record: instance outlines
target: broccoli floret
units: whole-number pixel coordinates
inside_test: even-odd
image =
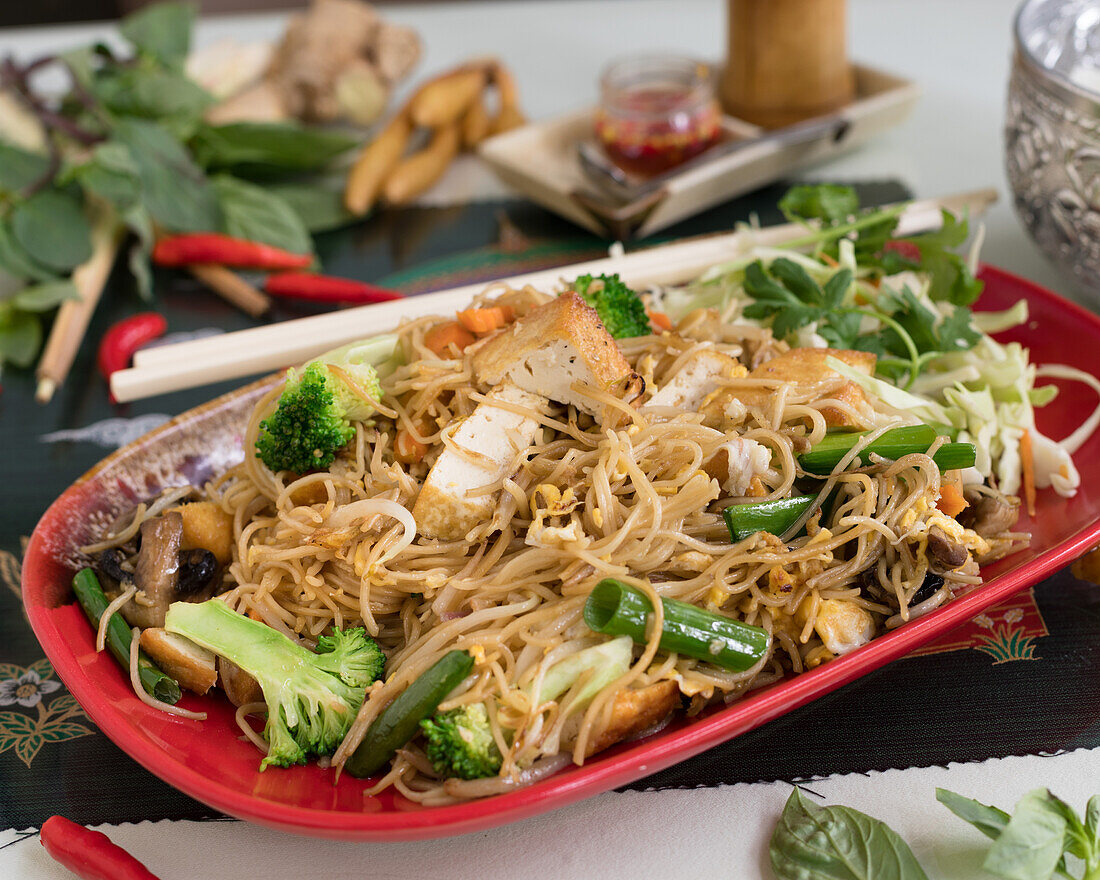
[[[595,309],[600,319],[613,338],[624,338],[646,335],[652,332],[645,306],[638,294],[626,285],[617,274],[596,276],[586,275],[578,277],[574,283],[574,289],[584,301]]]
[[[381,678],[385,659],[379,646],[360,628],[334,631],[331,636],[320,636],[315,654],[269,626],[236,613],[217,598],[200,603],[176,602],[169,607],[164,627],[229,660],[257,679],[269,709],[264,735],[270,745],[268,754],[261,763],[261,771],[269,765],[284,767],[305,762],[307,755],[330,755],[343,739],[363,702],[366,686]]]
[[[470,779],[492,776],[499,772],[502,762],[502,757],[491,731],[488,713],[483,702],[461,707],[441,713],[420,722],[421,729],[427,741],[426,753],[439,777]]]
[[[261,422],[256,448],[258,457],[273,471],[287,470],[300,474],[312,469],[329,467],[338,451],[356,435],[351,422],[366,421],[375,411],[370,399],[378,400],[382,394],[379,378],[373,366],[365,363],[330,364],[313,360],[299,374],[289,370],[285,386],[274,413]]]

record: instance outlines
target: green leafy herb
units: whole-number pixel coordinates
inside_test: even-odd
[[[171,68],[182,68],[190,47],[192,29],[195,17],[195,8],[191,3],[165,2],[151,5],[129,16],[120,25],[121,34],[141,53]]]
[[[983,866],[986,871],[1005,880],[1045,880],[1057,873],[1070,878],[1079,877],[1083,880],[1100,880],[1100,796],[1093,797],[1088,803],[1084,820],[1066,803],[1044,788],[1031,791],[1018,802],[1013,814],[943,789],[936,789],[936,798],[954,813],[994,840]],[[1066,856],[1078,859],[1083,863],[1082,874],[1073,875]]]
[[[792,222],[814,220],[819,220],[828,225],[834,225],[850,218],[859,211],[860,205],[858,194],[851,186],[819,184],[817,185],[798,185],[790,188],[777,204],[785,217]]]
[[[87,161],[73,169],[72,176],[86,191],[107,201],[120,209],[125,209],[136,203],[142,195],[140,169],[129,149],[121,142],[107,141],[95,146]]]
[[[248,177],[269,177],[275,174],[316,171],[324,168],[338,156],[357,145],[357,140],[333,132],[311,129],[288,123],[249,123],[244,122],[217,126],[202,125],[190,142],[199,163],[208,169],[233,171],[237,175]]]
[[[41,326],[37,316],[26,311],[18,309],[8,303],[0,303],[0,362],[7,361],[21,367],[29,366],[33,361],[41,341]]]
[[[12,305],[19,309],[31,312],[41,312],[49,310],[68,300],[74,300],[79,298],[79,293],[71,280],[49,282],[28,287],[14,295],[11,299]]]
[[[310,233],[317,233],[342,227],[358,220],[357,216],[349,212],[344,205],[342,181],[336,181],[331,185],[326,182],[319,182],[314,184],[286,183],[273,184],[266,187],[267,191],[279,197],[289,204],[300,218]]]
[[[49,157],[26,151],[7,143],[0,142],[0,190],[17,193],[34,185],[40,181],[49,173],[50,165]]]
[[[56,277],[52,272],[37,264],[15,238],[8,223],[0,221],[0,268],[16,278],[27,279],[34,281],[46,281]]]
[[[199,125],[203,113],[214,101],[213,96],[181,72],[164,69],[148,64],[124,68],[114,68],[95,77],[92,92],[107,110],[118,115],[139,117],[158,121],[180,138],[188,138]]]
[[[214,178],[213,183],[217,193],[223,217],[223,229],[227,234],[243,239],[269,244],[298,253],[312,253],[312,241],[309,233],[299,216],[289,204],[277,195],[259,186],[226,175]]]
[[[805,799],[796,787],[788,800],[770,843],[771,864],[778,880],[911,880],[927,880],[927,876],[906,843],[884,823],[856,810],[841,806],[819,807]]]
[[[216,193],[203,172],[176,138],[166,129],[154,122],[132,118],[119,120],[115,128],[116,138],[128,147],[137,164],[143,191],[143,201],[153,219],[168,230],[176,232],[211,231],[219,228],[221,217]]]
[[[755,300],[743,310],[746,317],[773,320],[772,329],[778,338],[784,338],[799,329],[816,323],[818,333],[834,348],[853,348],[858,335],[861,317],[858,310],[844,307],[845,296],[854,279],[851,270],[839,270],[822,288],[797,262],[784,258],[776,258],[767,269],[760,260],[746,268],[744,285],[746,292]]]
[[[66,192],[48,188],[39,192],[14,207],[10,215],[12,233],[15,239],[35,262],[59,272],[70,271],[91,256],[90,225],[78,199]]]

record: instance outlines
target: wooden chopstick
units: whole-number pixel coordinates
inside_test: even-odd
[[[37,384],[35,396],[39,403],[49,403],[57,389],[65,380],[82,342],[93,313],[102,294],[119,249],[123,232],[121,226],[115,221],[112,210],[104,205],[94,209],[91,238],[92,256],[72,272],[72,280],[80,299],[65,301],[58,309],[43,352],[36,370]]]
[[[195,264],[187,267],[192,275],[228,302],[253,317],[260,317],[268,311],[271,305],[270,298],[235,272],[223,266],[212,264]]]
[[[409,301],[398,301],[348,309],[139,352],[133,368],[114,373],[111,388],[121,402],[224,380],[266,372],[297,364],[337,346],[396,326],[409,310]],[[799,238],[807,231],[801,224],[787,224],[694,239],[614,257],[520,275],[503,281],[514,286],[530,285],[551,289],[563,278],[588,273],[618,272],[626,282],[638,285],[682,283],[695,277],[713,265],[738,257],[747,244],[770,246]],[[912,203],[900,217],[898,230],[903,235],[934,228],[940,225],[942,209],[979,215],[998,198],[994,190],[988,189]],[[476,284],[416,297],[416,314],[445,313],[466,305],[486,285]]]

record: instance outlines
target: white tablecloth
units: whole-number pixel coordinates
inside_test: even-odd
[[[497,830],[443,841],[381,845],[359,845],[307,840],[239,823],[146,823],[103,828],[163,878],[231,877],[294,878],[513,878],[536,874],[566,880],[590,878],[768,878],[766,843],[791,786],[777,783],[682,791],[610,793],[560,811]],[[898,178],[922,197],[992,185],[1004,196],[986,217],[987,236],[983,256],[992,263],[1077,297],[1042,257],[1017,222],[1007,197],[1002,158],[1003,103],[1011,52],[1012,0],[851,0],[852,57],[914,79],[926,90],[912,118],[859,152],[813,172],[822,179]],[[724,54],[724,4],[721,0],[513,1],[512,2],[391,5],[384,14],[417,27],[428,46],[423,72],[440,69],[477,54],[497,53],[513,68],[521,86],[525,110],[536,119],[592,102],[598,71],[610,56],[646,48],[682,51],[715,58]],[[1079,808],[1100,789],[1100,750],[1051,757],[1011,758],[982,763],[828,778],[809,785],[825,802],[847,804],[886,820],[910,842],[932,877],[978,878],[984,839],[934,801],[937,784],[1007,808],[1029,789],[1046,785]],[[59,50],[109,34],[109,27],[81,27],[0,31],[0,53],[24,57]],[[0,833],[0,877],[57,878],[64,873],[46,857],[35,837],[17,843],[17,833]],[[198,40],[275,38],[281,30],[281,16],[214,18],[201,24]],[[436,202],[500,196],[499,186],[469,160],[427,198]]]

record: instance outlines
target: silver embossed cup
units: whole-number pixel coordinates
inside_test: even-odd
[[[1024,0],[1015,20],[1015,49],[1006,110],[1006,168],[1020,218],[1048,258],[1091,293],[1100,294],[1100,0]]]

